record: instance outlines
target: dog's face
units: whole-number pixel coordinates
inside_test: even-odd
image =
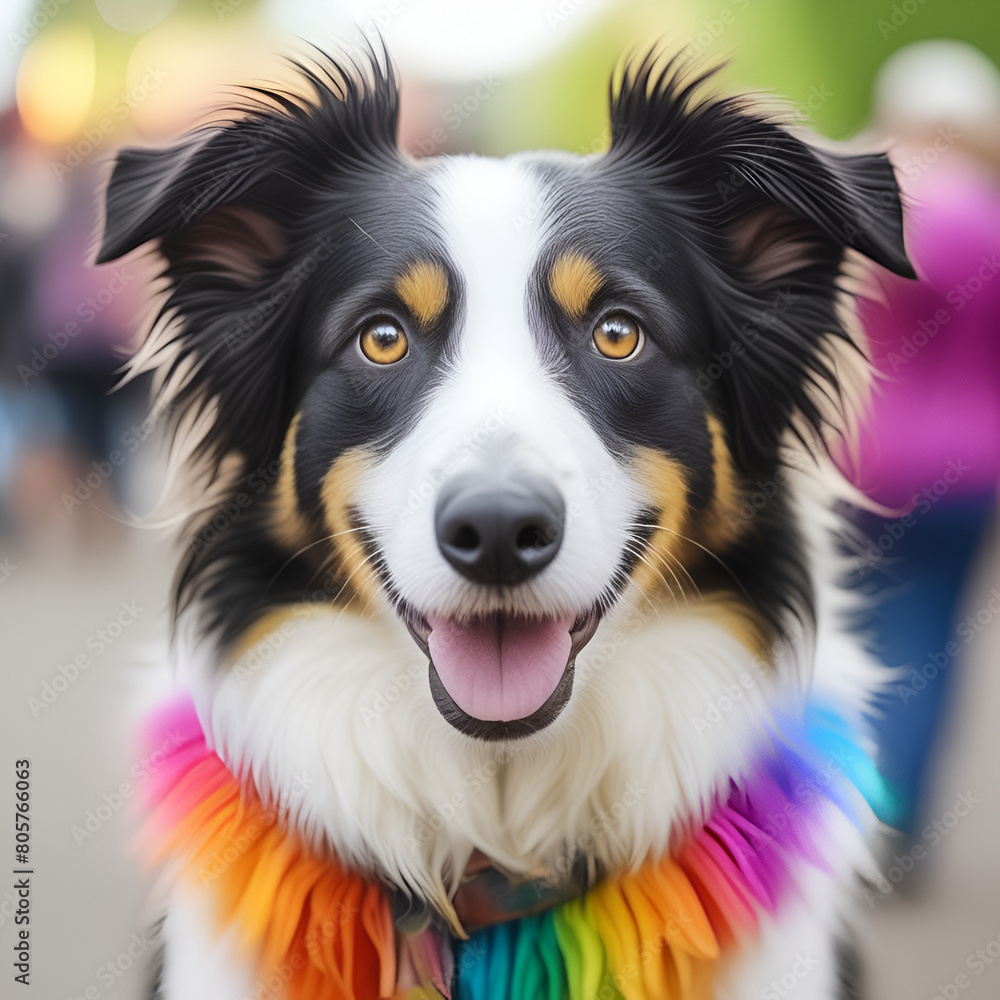
[[[824,393],[837,394],[834,347],[846,335],[836,308],[842,259],[848,247],[906,274],[898,193],[885,157],[840,157],[817,150],[737,101],[697,101],[670,68],[657,76],[649,59],[626,75],[612,106],[613,142],[607,155],[522,154],[502,161],[465,157],[412,162],[395,151],[396,93],[392,74],[373,64],[365,81],[331,68],[308,76],[316,92],[309,101],[261,104],[238,121],[196,133],[171,150],[122,152],[110,184],[103,261],[158,237],[170,288],[165,313],[176,320],[162,354],[180,411],[209,402],[215,418],[203,444],[210,459],[237,456],[243,472],[233,496],[255,475],[272,488],[218,534],[196,533],[180,584],[223,643],[234,641],[271,607],[308,600],[396,620],[427,657],[427,682],[413,689],[469,740],[515,739],[551,727],[573,701],[575,657],[611,609],[706,609],[755,653],[796,613],[809,615],[809,583],[786,499],[765,487],[780,480],[780,448],[790,433],[822,430]],[[773,500],[747,518],[744,493],[763,488]]]

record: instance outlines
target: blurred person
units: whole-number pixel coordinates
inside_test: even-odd
[[[52,509],[60,490],[71,486],[70,456],[65,446],[69,423],[53,386],[32,376],[26,380],[17,373],[19,365],[32,363],[27,333],[34,325],[34,306],[37,299],[38,259],[42,242],[51,236],[64,196],[53,177],[46,176],[47,158],[25,133],[15,110],[0,115],[0,441],[0,528],[11,532],[34,518],[42,507]],[[27,382],[40,382],[29,392]]]
[[[57,175],[53,150],[31,139],[13,110],[3,118],[0,140],[0,289],[3,304],[0,314],[0,384],[11,442],[7,461],[8,485],[4,492],[8,518],[13,528],[45,523],[91,503],[105,511],[121,502],[126,477],[118,472],[126,457],[120,445],[122,432],[139,419],[144,403],[142,385],[133,384],[113,394],[122,349],[129,339],[137,303],[132,291],[135,264],[108,270],[89,267],[90,245],[98,220],[93,193],[98,184],[97,165],[84,164]]]
[[[856,485],[886,510],[858,516],[867,541],[856,561],[855,582],[873,597],[867,626],[876,651],[887,665],[904,668],[879,703],[881,746],[880,768],[899,793],[900,814],[889,820],[906,834],[916,827],[941,721],[947,710],[953,665],[976,635],[976,623],[956,621],[966,579],[995,515],[1000,429],[1000,195],[996,171],[1000,158],[1000,74],[988,59],[968,44],[944,40],[916,43],[889,57],[875,83],[873,134],[865,137],[866,149],[877,139],[887,142],[904,193],[909,197],[908,244],[920,281],[912,284],[887,274],[879,275],[883,302],[865,301],[860,312],[878,376],[868,422],[862,429],[856,461],[848,461]]]

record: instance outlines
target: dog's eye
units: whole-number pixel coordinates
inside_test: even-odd
[[[644,334],[633,319],[624,314],[617,313],[608,316],[601,321],[594,330],[593,339],[596,348],[604,356],[614,360],[624,360],[638,354],[644,344]]]
[[[369,324],[360,334],[359,345],[364,356],[376,364],[387,365],[398,361],[406,355],[408,348],[408,343],[405,333],[395,321],[387,318],[381,318]]]

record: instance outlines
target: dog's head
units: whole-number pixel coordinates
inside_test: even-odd
[[[197,522],[180,581],[181,602],[195,598],[207,629],[229,644],[273,606],[310,600],[404,623],[429,660],[429,696],[450,724],[473,738],[517,737],[551,725],[573,696],[574,658],[608,610],[626,603],[656,609],[711,601],[749,646],[764,646],[792,613],[809,614],[809,583],[781,484],[781,450],[791,436],[819,441],[839,391],[837,357],[848,337],[837,306],[845,254],[853,249],[901,275],[911,273],[903,248],[901,206],[892,170],[884,155],[846,156],[818,149],[742,100],[700,98],[673,63],[658,71],[651,57],[626,72],[612,99],[612,148],[603,155],[524,154],[500,160],[450,156],[415,162],[396,150],[397,92],[392,70],[373,59],[361,69],[329,63],[302,71],[311,97],[264,93],[230,121],[195,131],[171,149],[120,152],[109,186],[101,262],[157,240],[168,290],[153,356],[164,371],[177,414],[203,409],[211,426],[200,440],[200,457],[229,476],[228,519],[214,506]],[[755,491],[768,501],[747,509]]]

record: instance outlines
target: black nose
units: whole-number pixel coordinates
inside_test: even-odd
[[[450,564],[470,580],[484,584],[516,585],[535,575],[552,561],[560,547],[565,523],[565,506],[558,489],[549,481],[539,477],[522,477],[498,485],[494,482],[466,479],[449,485],[439,496],[435,522],[439,548]]]

